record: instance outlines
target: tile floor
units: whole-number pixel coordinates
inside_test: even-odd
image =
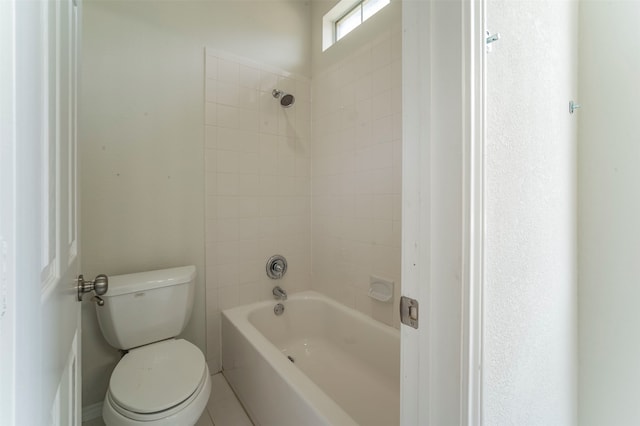
[[[253,425],[233,392],[222,374],[219,373],[212,376],[212,389],[206,410],[196,424],[196,426],[251,426]],[[100,417],[83,423],[82,426],[104,426],[104,423]]]

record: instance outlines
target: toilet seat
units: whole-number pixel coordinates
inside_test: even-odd
[[[200,382],[195,392],[194,392],[185,400],[175,406],[165,410],[153,413],[139,413],[132,411],[130,411],[119,405],[113,398],[111,392],[108,392],[107,396],[109,404],[115,411],[124,417],[131,420],[143,422],[147,422],[165,419],[179,413],[193,402],[198,397],[210,380],[208,370],[207,371]],[[208,401],[208,393],[206,398]]]
[[[170,339],[133,349],[122,358],[111,375],[109,387],[112,399],[119,406],[134,413],[149,414],[167,410],[183,402],[193,394],[200,383],[205,369],[205,361],[202,352],[194,345],[182,339]]]
[[[180,415],[181,411],[189,409],[196,399],[203,399],[202,393],[206,390],[205,405],[210,391],[210,381],[208,369],[201,351],[194,345],[182,339],[172,339],[155,343],[132,350],[123,357],[112,373],[105,403],[114,411],[123,417],[133,421],[152,422]],[[201,401],[196,401],[199,406]]]

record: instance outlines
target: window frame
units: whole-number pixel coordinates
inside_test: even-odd
[[[394,0],[380,0],[385,3],[373,13],[365,18],[364,13],[365,4],[369,2],[376,2],[376,0],[341,0],[330,10],[324,15],[322,24],[323,28],[322,45],[322,50],[325,51],[329,48],[361,25],[370,18],[390,4]],[[359,15],[359,23],[339,37],[339,25],[341,21],[353,14],[353,11],[360,11],[354,15]]]
[[[334,21],[333,42],[334,43],[341,39],[363,23],[363,3],[367,0],[361,0],[353,5],[354,6],[337,19]],[[359,10],[359,14],[360,18],[359,23],[352,28],[346,32],[340,37],[338,36],[339,32],[339,24],[352,14],[355,10]]]

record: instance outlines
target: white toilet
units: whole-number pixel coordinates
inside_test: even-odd
[[[195,266],[182,267],[109,277],[109,290],[103,295],[104,305],[96,307],[99,324],[105,338],[114,347],[128,351],[119,362],[113,371],[103,406],[103,418],[107,426],[131,425],[161,426],[194,425],[205,409],[211,390],[211,380],[204,356],[198,347],[185,340],[174,338],[184,329],[190,317],[194,300]]]

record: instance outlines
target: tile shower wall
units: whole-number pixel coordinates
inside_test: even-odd
[[[206,224],[207,360],[212,371],[220,370],[220,311],[239,305],[270,298],[273,285],[278,284],[291,293],[310,288],[311,240],[310,156],[311,120],[310,83],[308,79],[208,49],[206,53],[205,160]],[[265,271],[266,260],[273,254],[282,254],[288,259],[288,272],[282,280],[275,281],[268,278]],[[275,88],[295,95],[296,103],[289,108],[283,108],[271,94]]]
[[[323,70],[314,69],[313,90],[313,105],[312,204],[313,229],[312,234],[313,268],[312,288],[317,290],[380,321],[399,327],[397,303],[400,293],[401,193],[401,31],[398,24],[338,62]],[[394,303],[384,303],[373,300],[368,295],[370,274],[394,280]]]

